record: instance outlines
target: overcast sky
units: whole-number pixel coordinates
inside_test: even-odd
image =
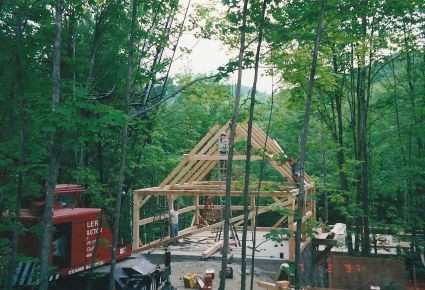
[[[217,68],[226,64],[230,58],[230,56],[236,56],[238,52],[237,51],[229,53],[223,45],[218,40],[198,39],[189,31],[183,34],[179,42],[179,47],[192,48],[192,53],[179,58],[173,63],[171,70],[171,75],[174,75],[186,72],[190,72],[194,74],[213,74],[217,72]],[[271,77],[261,77],[261,75],[257,83],[257,90],[263,92],[271,92]],[[242,77],[242,85],[249,87],[252,87],[253,78],[254,74],[253,70],[244,70]],[[237,80],[237,73],[235,72],[229,81],[231,83],[236,84]],[[191,0],[192,5],[196,3],[204,3],[208,0]],[[177,56],[181,53],[178,49],[176,56]]]

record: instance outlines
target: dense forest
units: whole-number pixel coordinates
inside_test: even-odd
[[[83,198],[88,205],[104,208],[122,238],[131,242],[131,215],[132,189],[157,186],[178,163],[183,154],[188,153],[214,124],[224,124],[233,118],[239,121],[253,120],[279,142],[288,156],[300,156],[303,128],[309,128],[303,167],[317,184],[318,215],[324,224],[343,222],[356,239],[347,239],[350,254],[371,255],[370,236],[375,228],[387,228],[394,232],[403,231],[411,236],[412,258],[424,276],[419,255],[424,252],[425,216],[425,6],[424,1],[375,0],[269,1],[223,1],[221,10],[214,3],[190,6],[190,2],[148,0],[144,1],[25,1],[0,1],[0,188],[1,232],[13,232],[12,239],[0,238],[0,253],[10,255],[13,266],[18,258],[16,250],[20,232],[33,231],[45,238],[51,229],[48,214],[38,228],[24,228],[15,217],[33,200],[45,199],[47,207],[56,183],[79,184],[89,189]],[[222,42],[228,49],[240,52],[226,64],[218,64],[216,73],[201,75],[190,74],[170,75],[174,59],[190,54],[191,48],[181,46],[179,40],[183,32]],[[260,94],[253,88],[230,85],[229,77],[235,72],[258,67],[259,63],[273,79],[272,94]],[[306,109],[306,102],[311,99],[311,114]],[[250,118],[250,107],[255,111]]]

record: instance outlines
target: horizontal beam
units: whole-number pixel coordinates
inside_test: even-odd
[[[224,184],[225,186],[226,182],[224,181],[193,181],[192,184],[207,185],[222,185]]]
[[[168,219],[168,215],[169,214],[165,213],[158,216],[155,216],[143,219],[138,221],[138,225],[140,226],[151,223],[155,221],[160,221],[166,219]],[[178,210],[179,215],[180,214],[192,211],[196,209],[196,206],[191,206]]]
[[[181,190],[175,189],[163,189],[157,188],[155,189],[140,189],[135,191],[136,193],[140,193],[152,195],[167,195],[188,196],[192,195],[207,196],[225,196],[226,194],[225,190],[213,190],[191,189],[185,189]],[[265,196],[272,197],[289,197],[293,195],[285,191],[260,191],[258,195],[265,197]],[[231,191],[230,196],[243,196],[243,191]],[[252,191],[249,195],[256,195],[258,191]]]
[[[189,158],[192,160],[228,160],[228,156],[226,155],[194,155]],[[234,161],[241,160],[246,160],[248,156],[244,155],[234,155],[232,160]],[[262,157],[254,155],[252,155],[251,158],[251,160],[262,160]]]
[[[190,184],[185,184],[179,185],[181,184],[177,184],[170,186],[171,191],[172,190],[186,190],[184,189],[191,190],[224,190],[225,186],[225,184],[219,185],[208,185]]]
[[[200,184],[190,183],[187,183],[183,184],[177,184],[169,186],[165,187],[167,188],[162,188],[162,190],[198,190],[196,191],[202,190],[223,191],[225,190],[225,183],[215,184]],[[299,189],[292,187],[285,187],[281,186],[278,191],[281,192],[286,192],[290,193],[294,195],[298,194]],[[252,191],[256,191],[257,189],[257,184],[251,184],[250,189]]]
[[[145,225],[151,223],[155,221],[160,221],[168,218],[168,214],[162,214],[162,215],[145,218],[141,220],[140,220],[136,223],[140,226]],[[187,212],[196,210],[196,206],[191,206],[183,209],[181,209],[177,212],[180,214]],[[231,208],[232,211],[239,210],[243,210],[245,206],[240,206],[232,205]],[[290,204],[290,202],[285,202],[281,203],[279,202],[275,205],[286,206]],[[214,206],[213,210],[218,210],[222,207],[219,205],[212,205]],[[205,205],[199,205],[197,208],[201,210],[205,208]],[[263,209],[269,207],[267,206],[259,206],[259,209]],[[256,210],[254,209],[253,208],[252,212]]]
[[[239,206],[235,205],[232,205],[231,208],[231,210],[244,210],[244,206],[243,205]],[[213,204],[213,208],[211,208],[217,210],[223,208],[224,210],[224,204],[223,206],[219,205]],[[205,207],[205,205],[199,205],[198,208],[200,209],[204,209]],[[265,208],[268,206],[259,206],[259,209]],[[253,211],[256,209],[251,209],[251,211]]]
[[[257,232],[270,232],[272,230],[276,230],[276,228],[270,227],[257,227],[255,228]],[[243,229],[243,226],[236,226],[236,229]]]
[[[196,206],[189,206],[185,208],[183,208],[178,210],[179,215],[180,214],[192,211],[196,209]]]
[[[225,185],[226,183],[226,181],[195,181],[190,184],[197,185]],[[261,181],[262,186],[266,185],[275,186],[280,184],[280,183],[272,181]],[[293,186],[287,185],[283,185],[279,187],[282,190],[290,190],[296,188]]]

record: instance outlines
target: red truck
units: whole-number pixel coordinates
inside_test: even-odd
[[[55,230],[52,234],[51,252],[49,258],[49,264],[56,269],[49,278],[49,282],[63,277],[90,269],[91,267],[96,241],[98,245],[96,251],[95,267],[111,262],[111,250],[112,238],[111,229],[108,225],[105,217],[100,208],[85,208],[79,207],[80,194],[86,191],[84,188],[78,185],[64,184],[60,184],[56,186],[52,220]],[[15,285],[20,286],[33,285],[37,277],[37,269],[35,261],[23,261],[18,263],[18,267],[14,279]],[[44,202],[33,202],[30,208],[21,210],[20,218],[22,223],[28,228],[41,222],[43,214],[44,206]],[[31,233],[27,233],[20,237],[19,249],[19,253],[29,257],[37,257],[38,251],[38,239],[36,235]],[[119,244],[117,247],[116,258],[119,260],[129,257],[132,251],[130,244]]]

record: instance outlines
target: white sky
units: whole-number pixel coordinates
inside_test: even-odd
[[[235,51],[230,54],[220,41],[204,39],[196,39],[192,32],[188,31],[181,36],[179,43],[179,47],[192,48],[192,53],[176,59],[171,68],[171,76],[186,72],[190,72],[194,74],[212,74],[216,73],[218,67],[223,66],[227,63],[230,58],[229,55],[236,56],[239,51]],[[265,77],[261,76],[262,72],[260,69],[260,76],[257,82],[257,91],[271,93],[272,82],[270,77]],[[253,70],[244,70],[242,74],[242,85],[249,87],[252,87],[254,72]],[[229,83],[237,84],[237,71],[230,78]],[[206,3],[209,0],[192,0],[191,5]],[[177,58],[180,53],[178,48],[176,55]],[[181,5],[188,5],[184,3]]]

